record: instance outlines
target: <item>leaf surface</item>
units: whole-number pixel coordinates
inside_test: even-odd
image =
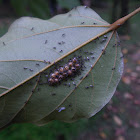
[[[31,122],[39,125],[43,125],[55,119],[67,122],[71,122],[84,117],[89,118],[98,112],[103,106],[109,102],[115,91],[123,71],[123,61],[121,58],[121,49],[118,44],[119,40],[116,31],[108,32],[109,24],[105,21],[96,13],[91,9],[86,7],[80,6],[65,14],[55,16],[49,20],[43,20],[35,18],[25,17],[19,19],[12,24],[8,32],[0,40],[0,106],[1,104],[0,113],[0,129],[12,121],[13,123],[26,122]],[[81,60],[82,62],[80,71],[73,76],[75,77],[68,77],[57,85],[53,86],[48,83],[48,76],[61,66],[65,66],[73,57]]]

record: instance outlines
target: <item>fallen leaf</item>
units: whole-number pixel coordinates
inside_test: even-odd
[[[102,139],[106,139],[107,137],[105,133],[104,132],[100,132],[99,134]]]
[[[126,48],[122,50],[123,54],[127,54],[128,52],[128,48],[127,50]]]
[[[116,139],[119,140],[125,140],[125,137],[121,136],[120,136]]]
[[[119,117],[115,115],[114,117],[113,115],[113,119],[115,123],[119,126],[123,125],[122,124],[122,121]]]
[[[124,83],[129,85],[131,82],[130,77],[126,76],[122,77],[122,80]]]
[[[136,105],[140,105],[140,100],[134,100],[134,104]]]
[[[134,98],[132,94],[131,96],[131,94],[127,92],[128,93],[124,93],[124,98],[129,99],[133,99]]]
[[[124,63],[126,64],[128,61],[128,59],[124,58]]]

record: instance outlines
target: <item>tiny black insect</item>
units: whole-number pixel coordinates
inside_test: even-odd
[[[55,96],[57,94],[55,93],[51,93],[52,96]]]
[[[67,36],[63,33],[62,36],[63,37]]]
[[[25,67],[24,67],[25,70],[29,68]]]
[[[45,44],[47,44],[47,42],[49,41],[45,40]]]
[[[38,66],[41,64],[37,63],[35,64]]]
[[[32,32],[34,29],[34,27],[32,27],[31,30]]]
[[[4,47],[6,45],[4,41],[3,43]]]
[[[120,58],[120,59],[124,58],[124,56],[123,54]]]
[[[88,89],[90,87],[87,86],[84,88]]]
[[[31,71],[33,71],[33,69],[28,69]]]
[[[87,7],[89,6],[84,6],[85,9],[89,8]]]

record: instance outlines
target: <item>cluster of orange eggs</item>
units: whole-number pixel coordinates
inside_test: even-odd
[[[78,59],[76,58],[74,58],[71,60],[66,64],[62,67],[59,67],[61,68],[55,70],[54,72],[50,74],[48,81],[49,85],[56,85],[62,81],[63,80],[67,78],[68,77],[70,77],[76,74],[76,72],[78,72],[80,70],[81,66]]]

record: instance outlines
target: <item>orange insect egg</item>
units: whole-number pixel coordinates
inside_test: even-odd
[[[59,82],[59,81],[56,77],[54,80],[55,84]]]
[[[60,74],[58,73],[60,72],[56,71],[53,73],[57,76]]]
[[[48,81],[51,85],[54,84],[54,79],[50,78],[49,77]]]
[[[70,62],[68,63],[69,67],[72,67],[74,65],[72,64],[74,63]]]
[[[65,77],[63,75],[59,75],[59,79],[61,80]]]
[[[64,65],[64,70],[67,71],[69,70],[69,66],[67,64],[65,67]]]
[[[59,72],[62,73],[63,73],[64,69],[63,67],[60,67]]]
[[[77,59],[75,58],[73,58],[72,62],[75,63],[77,62]]]
[[[79,64],[75,64],[76,69],[79,69],[80,67],[80,65]]]
[[[71,68],[72,72],[75,72],[76,71],[75,67],[73,67]]]
[[[67,73],[70,77],[72,75],[72,71],[70,70],[69,69]]]
[[[52,78],[55,78],[56,76],[53,72],[51,75]]]
[[[67,77],[67,73],[63,73],[63,77]]]

